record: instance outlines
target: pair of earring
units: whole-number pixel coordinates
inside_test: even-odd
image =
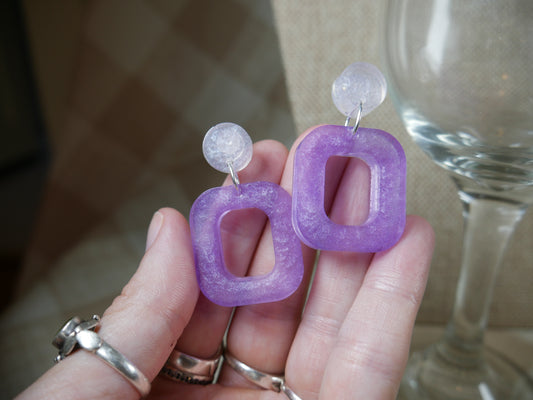
[[[208,131],[203,142],[204,155],[209,164],[216,169],[231,175],[235,187],[229,186],[209,189],[196,199],[190,213],[190,223],[198,282],[203,294],[213,302],[228,307],[277,301],[290,296],[300,285],[304,271],[300,240],[308,246],[320,250],[367,252],[381,251],[393,246],[399,239],[405,227],[405,189],[406,163],[404,151],[398,141],[390,134],[381,130],[359,127],[360,119],[382,103],[386,94],[386,80],[375,66],[365,63],[355,63],[346,68],[333,84],[332,95],[335,105],[347,118],[344,126],[324,125],[314,129],[300,144],[295,152],[292,196],[277,184],[262,181],[244,184],[240,184],[237,173],[248,164],[252,156],[252,141],[244,129],[235,124],[223,123],[215,126]],[[275,264],[271,272],[262,276],[238,277],[227,270],[224,260],[220,230],[221,219],[231,210],[255,208],[263,211],[270,220],[275,258]],[[369,213],[365,222],[359,225],[342,225],[334,223],[326,214],[324,206],[326,163],[332,156],[357,157],[366,162],[370,169],[371,176]],[[350,121],[355,118],[355,124],[350,127]]]

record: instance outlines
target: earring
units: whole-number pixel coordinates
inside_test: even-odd
[[[399,142],[390,134],[381,130],[359,127],[360,119],[382,103],[386,94],[386,80],[379,70],[373,65],[365,63],[355,63],[346,68],[333,84],[332,91],[333,100],[340,112],[347,116],[345,126],[327,125],[317,127],[301,142],[295,154],[293,188],[293,225],[297,234],[304,243],[312,248],[324,250],[364,252],[375,252],[384,250],[395,244],[402,234],[405,226],[406,166],[405,154]],[[343,225],[334,223],[326,214],[324,206],[325,174],[327,160],[333,156],[357,157],[366,162],[369,167],[371,176],[369,215],[362,225]],[[355,125],[349,126],[351,118],[355,118]]]
[[[238,125],[230,123],[223,123],[210,128],[203,141],[203,154],[210,165],[221,172],[230,173],[234,186],[212,188],[200,195],[193,204],[190,214],[190,224],[198,283],[203,294],[214,303],[229,307],[277,301],[286,298],[297,289],[303,277],[303,259],[300,242],[291,224],[291,195],[277,184],[263,181],[243,184],[239,182],[237,172],[246,167],[252,156],[252,142],[246,131]],[[229,211],[247,208],[256,208],[262,210],[270,220],[275,258],[275,264],[271,272],[261,276],[245,277],[238,277],[229,272],[224,261],[220,231],[220,225],[223,218]]]

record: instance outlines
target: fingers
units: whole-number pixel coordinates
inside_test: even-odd
[[[393,249],[378,255],[366,254],[322,251],[318,261],[315,276],[307,305],[287,362],[286,374],[288,385],[305,399],[330,398],[353,398],[355,391],[346,387],[346,382],[354,382],[354,371],[349,354],[356,354],[358,346],[352,347],[344,335],[353,340],[360,338],[359,315],[365,321],[364,310],[369,318],[379,316],[381,311],[373,302],[378,302],[381,308],[399,318],[399,322],[385,319],[380,325],[368,324],[367,332],[369,341],[378,337],[382,329],[388,328],[386,322],[394,323],[393,330],[401,340],[391,340],[392,347],[384,351],[394,350],[389,365],[383,360],[385,366],[400,365],[387,377],[380,377],[387,382],[384,386],[378,377],[373,381],[376,387],[396,390],[407,355],[411,330],[426,282],[433,243],[432,231],[426,223],[413,217],[409,221],[404,237]],[[334,189],[328,187],[328,180],[340,176],[341,182],[336,186],[329,215],[333,222],[346,225],[356,225],[365,221],[368,215],[370,170],[360,159],[350,159],[341,170],[326,171],[326,194]],[[412,262],[405,268],[404,275],[394,275],[387,278],[391,285],[396,285],[415,299],[408,310],[399,310],[401,302],[391,295],[389,299],[381,299],[377,296],[367,294],[369,282],[386,282],[387,274],[392,272],[391,268],[403,268],[403,264],[411,262],[401,258],[408,254],[419,256],[418,262]],[[393,396],[367,395],[363,392],[362,398],[393,398]],[[385,254],[389,255],[384,258],[390,261],[396,257],[396,264],[389,265],[381,259]],[[377,264],[386,266],[380,275],[375,273]],[[328,165],[341,162],[337,156],[328,161]],[[368,386],[368,380],[362,379],[357,383],[363,387]],[[418,275],[412,277],[409,271],[418,271]],[[376,348],[383,351],[383,346],[379,343]],[[337,363],[336,357],[347,361]],[[354,317],[357,323],[348,323]],[[391,290],[398,296],[400,291]],[[391,310],[385,310],[387,305],[391,306]],[[424,240],[416,241],[420,235]],[[348,350],[341,345],[348,345]],[[366,304],[355,307],[362,302]]]
[[[295,293],[286,299],[276,302],[239,307],[236,311],[229,330],[227,343],[229,351],[238,359],[250,366],[259,370],[275,374],[283,373],[287,356],[300,319],[301,312],[314,259],[315,250],[302,246],[305,271],[303,281]],[[268,223],[256,249],[248,275],[260,275],[270,271],[275,262],[272,246],[272,234]],[[279,183],[282,187],[290,193],[292,185],[292,168],[294,151],[298,144],[310,129],[295,143],[284,165],[284,171]],[[252,386],[226,366],[222,373],[220,382],[225,385]]]
[[[232,212],[225,216],[221,225],[221,233],[226,267],[236,276],[245,276],[249,266],[256,250],[257,245],[265,227],[267,216],[262,212],[255,209],[246,209]],[[201,295],[196,308],[189,324],[185,330],[176,347],[180,350],[197,357],[206,358],[213,355],[220,345],[231,314],[232,308],[218,306]],[[281,176],[287,155],[287,150],[278,142],[268,140],[259,142],[254,145],[254,155],[249,166],[239,173],[240,183],[246,183],[258,181],[268,181],[278,183]],[[224,185],[233,184],[228,176]]]
[[[228,335],[228,347],[236,358],[257,369],[271,373],[283,373],[289,351],[300,322],[301,312],[306,296],[310,276],[314,262],[315,250],[302,246],[303,255],[306,273],[299,289],[287,299],[280,302],[242,307],[237,310]],[[347,162],[346,158],[331,158],[328,164],[326,174],[325,207],[330,210],[334,197],[336,206],[331,210],[331,217],[336,223],[355,224],[364,219],[368,211],[368,197],[369,171],[365,164],[358,160]],[[265,264],[270,266],[275,262],[271,250],[271,234],[267,227],[256,253],[251,270],[254,274],[265,273]],[[286,163],[285,170],[280,185],[290,192],[292,187],[294,154],[299,144],[314,128],[303,133],[293,146]],[[223,376],[222,382],[228,383],[247,385],[231,372]],[[362,205],[351,207],[354,200],[360,200],[358,193],[363,193]],[[350,296],[343,292],[336,291],[336,294],[344,293],[344,300],[351,304]],[[339,186],[342,193],[337,193]],[[361,181],[356,185],[351,185],[355,182]],[[338,186],[342,178],[343,184]],[[364,264],[365,257],[361,257]]]
[[[409,217],[403,236],[393,248],[375,255],[354,253],[322,252],[305,313],[301,315],[314,260],[315,250],[302,246],[305,269],[304,280],[296,292],[283,301],[241,307],[237,309],[228,334],[228,349],[240,360],[254,368],[271,374],[286,374],[289,386],[303,398],[394,398],[407,357],[412,328],[425,286],[433,247],[433,233],[428,224],[420,218]],[[179,350],[205,359],[215,353],[220,344],[232,309],[215,305],[198,293],[189,229],[185,218],[174,210],[162,209],[154,217],[149,229],[146,253],[136,273],[102,318],[101,337],[130,360],[151,380],[156,376],[175,345]],[[138,398],[138,393],[127,381],[95,356],[84,351],[78,351],[51,370],[21,397],[105,398]],[[243,210],[230,213],[222,220],[221,229],[225,262],[232,273],[239,276],[265,274],[274,265],[275,259],[272,247],[272,236],[266,216],[258,210]],[[328,162],[325,204],[331,219],[338,224],[358,224],[366,219],[368,208],[369,169],[360,160],[335,158]],[[253,162],[238,175],[243,183],[262,180],[278,183],[290,193],[292,185],[292,164],[297,142],[288,157],[285,148],[277,142],[264,141],[255,144]],[[223,385],[251,386],[226,366],[220,381]],[[181,386],[182,390],[200,396],[217,391],[220,386],[214,385],[201,392],[192,386]],[[226,388],[226,393],[240,394],[251,399],[255,392]],[[162,388],[166,390],[176,383],[168,381]]]
[[[373,255],[368,253],[322,251],[317,264],[314,280],[304,314],[292,346],[287,365],[288,383],[302,398],[309,399],[318,398],[324,372],[328,359],[336,341],[339,330],[360,288]],[[355,225],[363,222],[368,214],[370,174],[368,166],[360,160],[352,159],[336,172],[342,176],[331,208],[330,217],[336,224]],[[328,171],[329,179],[333,178],[332,171]],[[300,371],[296,374],[291,374],[290,371]],[[337,162],[341,160],[331,160]]]
[[[124,338],[127,332],[135,332],[135,337],[123,344],[125,349],[140,352],[141,361],[138,365],[145,365],[150,378],[155,377],[190,318],[199,293],[196,278],[189,231],[186,219],[173,209],[163,209],[155,214],[150,230],[155,239],[141,262],[139,269],[112,304],[103,315],[101,334]],[[154,341],[150,345],[140,346],[141,339]],[[153,234],[154,224],[160,226],[159,233]]]
[[[395,397],[407,358],[412,329],[425,287],[433,248],[433,231],[426,221],[418,217],[408,217],[403,237],[393,248],[375,255],[355,300],[339,330],[338,336],[329,358],[322,382],[320,398],[346,399],[351,398],[382,399]]]
[[[149,231],[147,243],[147,251],[137,271],[120,294],[102,316],[100,333],[101,338],[131,361],[151,381],[158,373],[191,316],[198,294],[188,223],[182,215],[172,209],[162,209],[154,215]],[[116,398],[118,392],[123,399],[139,397],[138,393],[128,381],[95,355],[83,350],[74,353],[50,370],[20,398],[46,398],[99,399]]]

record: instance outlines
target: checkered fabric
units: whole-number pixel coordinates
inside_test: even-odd
[[[212,125],[227,121],[242,125],[255,141],[267,138],[280,140],[289,147],[296,136],[288,100],[279,46],[270,1],[250,2],[245,0],[135,1],[106,0],[84,2],[84,20],[80,32],[78,60],[67,109],[64,129],[51,133],[53,164],[39,219],[18,286],[19,299],[3,313],[0,323],[2,361],[0,365],[0,396],[11,397],[48,368],[55,353],[50,341],[60,324],[74,314],[88,316],[104,310],[135,270],[144,250],[146,230],[152,214],[160,207],[171,206],[188,215],[190,205],[201,192],[222,182],[224,175],[212,169],[203,158],[201,144],[205,133]]]
[[[278,44],[269,2],[195,0],[191,1],[132,1],[126,7],[123,1],[94,1],[87,4],[87,18],[81,34],[79,61],[67,114],[65,129],[51,136],[55,159],[40,218],[20,285],[20,291],[24,290],[90,231],[111,217],[122,204],[146,193],[158,194],[128,218],[127,226],[121,225],[117,231],[127,231],[136,226],[144,228],[153,210],[162,205],[176,206],[186,213],[191,202],[200,192],[220,182],[221,176],[211,172],[201,154],[201,141],[207,129],[218,122],[231,121],[244,126],[254,139],[274,138],[290,144],[295,135],[288,104]]]

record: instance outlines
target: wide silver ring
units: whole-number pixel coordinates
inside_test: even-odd
[[[293,392],[286,384],[284,376],[278,375],[273,375],[254,369],[236,358],[226,350],[224,354],[225,362],[238,373],[252,383],[264,389],[272,390],[276,392],[282,392],[291,400],[303,400]]]
[[[96,314],[90,320],[84,321],[76,316],[69,320],[58,333],[55,337],[52,343],[60,352],[54,361],[59,362],[77,349],[81,348],[95,354],[118,372],[132,384],[144,398],[149,393],[151,386],[149,381],[141,371],[136,367],[123,355],[108,344],[94,331],[99,325],[100,318]]]
[[[176,350],[171,353],[160,373],[163,376],[176,381],[194,384],[206,385],[212,383],[216,372],[223,358],[221,349],[219,349],[215,355],[208,359],[203,359],[192,356]]]

